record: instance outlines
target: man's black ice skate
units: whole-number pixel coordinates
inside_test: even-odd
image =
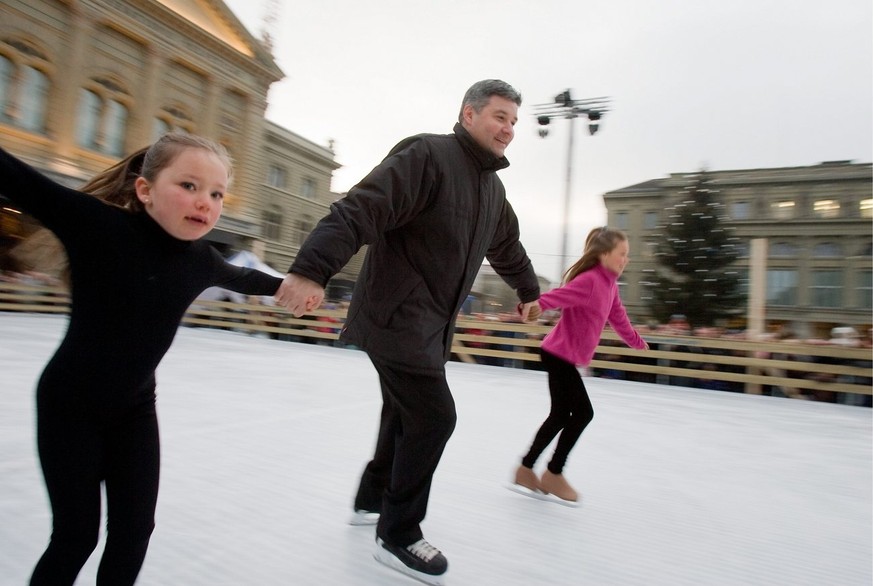
[[[394,546],[387,543],[377,536],[374,556],[377,561],[389,567],[430,585],[443,586],[448,564],[446,557],[436,548],[423,539],[405,547]]]

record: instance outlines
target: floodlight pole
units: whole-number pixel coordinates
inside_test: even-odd
[[[571,91],[568,89],[556,96],[553,103],[536,105],[534,107],[538,122],[540,136],[544,138],[548,135],[548,126],[553,118],[564,118],[570,121],[569,128],[564,205],[563,230],[560,260],[560,269],[563,274],[568,256],[568,249],[572,179],[572,171],[575,125],[572,120],[581,117],[587,117],[589,121],[589,131],[592,136],[599,130],[599,122],[602,117],[609,109],[609,98],[603,97],[574,100],[571,95]]]

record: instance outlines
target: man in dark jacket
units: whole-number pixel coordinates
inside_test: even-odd
[[[431,584],[441,584],[448,565],[445,556],[423,539],[420,523],[425,518],[432,477],[456,422],[455,406],[445,375],[456,317],[485,258],[500,276],[518,292],[524,318],[538,311],[539,286],[531,262],[519,240],[519,225],[496,171],[509,166],[503,152],[513,138],[521,95],[501,80],[484,80],[473,85],[466,94],[452,135],[418,135],[403,140],[321,220],[305,242],[277,294],[277,301],[299,316],[319,306],[327,283],[365,243],[369,247],[340,338],[365,350],[379,373],[383,404],[375,454],[364,471],[354,505],[353,524],[376,523],[376,560]]]

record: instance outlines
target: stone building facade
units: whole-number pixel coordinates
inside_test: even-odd
[[[321,146],[265,120],[268,89],[284,76],[265,46],[247,31],[223,2],[211,0],[3,0],[0,13],[0,145],[56,179],[73,187],[169,130],[195,133],[215,139],[226,147],[235,161],[235,181],[226,197],[223,217],[208,238],[223,251],[250,249],[279,270],[286,270],[306,234],[337,196],[329,191],[333,171],[338,167],[330,146]],[[7,248],[33,228],[13,210],[6,209],[0,216],[0,228]]]
[[[873,271],[871,265],[873,205],[873,180],[870,163],[835,161],[810,166],[737,170],[707,171],[711,189],[717,190],[717,198],[725,207],[727,218],[725,224],[741,242],[737,270],[747,284],[750,271],[749,243],[754,239],[766,239],[766,319],[769,326],[784,326],[799,335],[826,337],[832,327],[849,325],[863,332],[870,328],[873,305]],[[669,208],[681,199],[683,191],[690,186],[697,173],[675,173],[666,178],[656,179],[608,192],[604,196],[609,225],[627,231],[631,244],[632,260],[622,278],[622,298],[633,318],[642,323],[647,319],[647,274],[655,269],[654,244]]]

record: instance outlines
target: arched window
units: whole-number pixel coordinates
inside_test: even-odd
[[[100,97],[95,93],[86,89],[80,90],[78,113],[77,118],[78,129],[77,132],[77,142],[82,146],[96,149],[100,121],[101,103]]]
[[[42,71],[30,66],[23,66],[23,73],[22,94],[28,98],[21,101],[21,105],[19,122],[21,127],[34,132],[42,132],[45,128],[45,116],[47,107],[49,83],[48,78]]]
[[[129,107],[132,102],[129,94],[116,82],[107,78],[94,78],[80,92],[77,140],[80,146],[114,156],[122,156],[124,152]]]
[[[171,126],[169,122],[163,118],[159,117],[154,119],[151,142],[154,143],[158,138],[171,131]]]
[[[16,126],[32,132],[44,133],[50,86],[49,74],[51,66],[46,55],[29,42],[13,38],[0,39],[0,122]]]
[[[194,124],[192,116],[183,108],[179,106],[165,106],[154,120],[152,135],[152,142],[156,141],[161,136],[169,132],[186,133],[194,133]]]
[[[104,141],[104,151],[115,156],[122,156],[124,152],[124,142],[127,119],[127,108],[119,102],[111,99],[107,102],[106,123],[106,127]]]

